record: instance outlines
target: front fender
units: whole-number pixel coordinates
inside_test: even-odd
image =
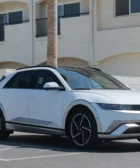
[[[63,119],[62,124],[62,128],[65,129],[66,119],[68,115],[72,108],[78,105],[82,105],[88,108],[93,114],[95,118],[96,119],[98,132],[102,132],[102,129],[100,119],[96,111],[96,110],[92,104],[85,100],[78,99],[80,100],[76,100],[69,105],[66,110],[65,110]]]

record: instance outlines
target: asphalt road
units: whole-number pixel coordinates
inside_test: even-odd
[[[31,134],[22,134],[16,133],[9,138],[7,142],[0,142],[0,168],[140,168],[140,144],[137,140],[123,141],[114,141],[110,143],[101,145],[101,148],[95,151],[81,151],[74,148],[70,141],[64,138],[59,138],[47,136]]]

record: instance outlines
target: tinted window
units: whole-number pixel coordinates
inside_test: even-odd
[[[5,86],[4,88],[12,88],[21,89],[25,89],[34,88],[34,82],[35,76],[34,78],[35,72],[36,71],[27,71],[23,72],[20,72],[15,75]]]
[[[5,39],[5,30],[4,32],[5,28],[4,30],[4,25],[0,25],[0,41],[4,41]]]
[[[131,13],[139,13],[140,11],[140,0],[131,0]]]
[[[65,17],[78,16],[80,15],[80,3],[73,3],[75,4],[70,4],[64,5],[64,15]]]
[[[18,11],[20,12],[13,12],[9,13],[9,24],[18,23],[22,23],[22,11]]]
[[[58,83],[59,86],[62,86],[61,82],[59,80],[55,75],[55,73],[54,75],[51,71],[45,70],[41,70],[37,71],[36,79],[37,77],[36,81],[37,79],[36,84],[36,88],[39,89],[43,89],[44,84],[50,82],[54,82]]]
[[[7,14],[0,14],[0,24],[6,24],[7,22]]]
[[[5,31],[4,26],[7,22],[7,14],[0,14],[0,41],[4,41],[5,37],[4,39],[5,32],[4,29]]]
[[[129,14],[129,0],[116,0],[116,16],[127,15]]]
[[[80,90],[99,89],[128,89],[127,87],[122,84],[118,81],[111,77],[101,72],[96,71],[88,68],[89,69],[60,69],[62,68],[58,69],[59,72],[69,85],[72,89],[76,90]]]
[[[60,17],[64,15],[64,12],[63,5],[59,5],[61,6],[58,6],[58,16],[60,16]]]

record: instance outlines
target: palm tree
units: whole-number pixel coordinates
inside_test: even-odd
[[[57,0],[48,0],[48,37],[47,52],[47,65],[57,67],[57,53],[58,55],[57,47],[58,43],[57,45],[57,22],[58,24],[57,19]]]

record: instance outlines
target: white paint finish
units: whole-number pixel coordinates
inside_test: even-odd
[[[28,94],[29,91],[25,89],[22,90],[18,89],[2,89],[0,93],[1,104],[4,106],[4,109],[6,113],[6,117],[7,117],[6,119],[7,121],[17,118],[21,117],[26,118],[28,118],[27,102],[27,98]],[[26,122],[27,124],[27,121]]]
[[[92,90],[79,90],[75,91],[70,89],[70,88],[66,82],[56,70],[51,68],[45,68],[32,68],[32,70],[37,70],[44,69],[52,71],[59,79],[66,89],[66,91],[48,91],[44,90],[22,89],[0,89],[0,102],[3,108],[5,113],[5,117],[6,121],[8,121],[19,117],[45,121],[53,123],[47,126],[49,127],[56,128],[65,129],[65,123],[67,115],[72,108],[77,105],[81,105],[85,106],[91,110],[95,117],[97,124],[98,132],[105,132],[114,121],[119,121],[135,123],[136,122],[140,122],[140,111],[116,110],[106,110],[99,107],[98,103],[114,104],[129,105],[140,105],[140,92],[137,92],[129,90],[106,90],[102,89]],[[14,73],[7,76],[5,80],[0,83],[0,88],[2,88],[5,84],[15,73]],[[35,122],[34,125],[40,126],[44,123],[40,124]],[[24,71],[30,70],[28,69],[19,70],[19,72]],[[32,124],[29,121],[28,124]],[[25,123],[26,125],[26,120]]]
[[[63,153],[65,154],[61,154],[49,155],[40,156],[26,157],[20,158],[6,159],[0,158],[0,161],[7,162],[17,161],[28,160],[38,159],[45,158],[61,157],[71,156],[75,155],[79,155],[82,153]]]
[[[0,69],[0,77],[3,77],[1,76],[6,75],[15,71],[15,69]]]
[[[28,102],[29,119],[32,119],[44,121],[48,121],[56,124],[53,126],[59,128],[61,127],[60,118],[62,118],[62,114],[63,102],[65,92],[61,91],[57,91],[37,90],[31,90],[27,93],[29,93]],[[51,125],[46,125],[46,127],[54,127]],[[38,125],[38,123],[34,123],[34,125]]]
[[[2,148],[4,149],[0,149],[0,152],[5,151],[7,151],[12,149],[14,148]]]

